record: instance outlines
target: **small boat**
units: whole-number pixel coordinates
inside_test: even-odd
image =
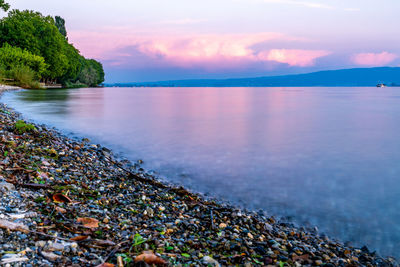
[[[387,87],[387,85],[382,83],[380,83],[376,85],[376,87],[383,88],[383,87]]]

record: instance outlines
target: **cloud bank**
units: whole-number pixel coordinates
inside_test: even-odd
[[[399,57],[395,54],[384,51],[385,52],[377,53],[360,53],[353,55],[352,60],[355,64],[363,66],[384,66],[394,61],[394,60]]]
[[[112,42],[100,40],[102,34],[79,32],[72,32],[70,35],[72,40],[78,40],[82,52],[95,58],[107,61],[114,66],[130,65],[130,62],[141,62],[146,65],[146,61],[159,66],[167,66],[185,68],[201,68],[210,70],[223,69],[236,69],[245,68],[255,64],[261,64],[268,68],[275,64],[283,64],[289,66],[306,67],[315,65],[316,59],[329,55],[330,51],[307,49],[283,49],[275,46],[277,42],[293,42],[304,41],[300,38],[296,38],[279,33],[262,33],[240,34],[207,34],[167,36],[160,35],[146,36],[134,34],[130,35],[116,35],[110,38]]]

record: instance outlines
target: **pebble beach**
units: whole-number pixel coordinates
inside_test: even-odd
[[[18,113],[0,102],[0,265],[11,266],[232,266],[399,266],[394,258],[382,258],[367,247],[352,247],[320,233],[317,228],[308,229],[259,213],[244,210],[218,201],[207,199],[182,187],[177,187],[161,182],[141,168],[139,164],[119,159],[108,149],[85,138],[80,140],[70,138],[53,129],[24,121]],[[1,86],[0,91],[18,88]]]

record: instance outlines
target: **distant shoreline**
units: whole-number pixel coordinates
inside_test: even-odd
[[[335,70],[322,71],[304,74],[300,74],[246,78],[218,79],[199,79],[177,80],[149,82],[104,83],[108,87],[194,87],[376,87],[376,85],[382,83],[388,86],[400,86],[400,67],[380,67],[376,68],[362,68]]]

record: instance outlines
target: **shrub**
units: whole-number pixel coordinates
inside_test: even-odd
[[[78,81],[74,83],[70,82],[65,82],[64,85],[65,88],[83,88],[88,87],[88,85],[81,83]]]
[[[7,76],[15,80],[16,84],[21,87],[26,88],[38,89],[41,87],[40,86],[39,82],[35,80],[35,72],[28,67],[24,66],[16,66],[9,70]]]
[[[45,62],[43,57],[35,55],[29,52],[18,47],[13,47],[5,43],[0,49],[0,64],[4,70],[10,70],[17,67],[25,66],[32,70],[34,79],[40,79],[43,73],[46,71],[47,65]]]
[[[23,134],[27,132],[32,132],[36,130],[36,127],[34,125],[25,123],[23,120],[18,120],[15,124],[15,129],[16,133],[21,134]]]

